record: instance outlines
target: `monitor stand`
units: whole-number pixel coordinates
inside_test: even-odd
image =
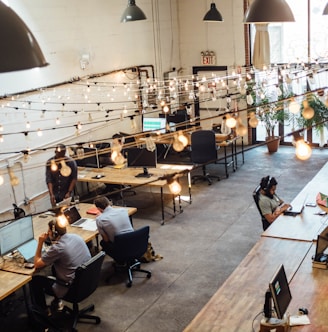
[[[274,318],[265,318],[261,320],[260,328],[260,332],[269,332],[273,330],[277,332],[287,332],[288,330],[288,323],[286,318],[282,319]]]
[[[140,173],[135,176],[135,177],[139,177],[148,178],[152,176],[153,175],[149,173],[147,168],[145,166],[143,169],[143,173]]]

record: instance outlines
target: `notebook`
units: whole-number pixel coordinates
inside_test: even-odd
[[[76,207],[77,206],[72,206],[64,210],[64,214],[68,221],[71,226],[78,227],[83,227],[85,223],[87,223],[91,221],[94,222],[94,220],[92,219],[86,218],[82,218],[79,212]]]
[[[291,216],[296,216],[302,213],[304,208],[307,197],[306,195],[302,203],[294,205],[294,204],[289,208],[285,211],[284,210],[284,215]]]

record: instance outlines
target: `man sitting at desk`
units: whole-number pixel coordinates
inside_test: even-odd
[[[102,238],[100,243],[104,251],[109,254],[113,245],[115,235],[123,233],[128,232],[134,231],[128,213],[127,209],[119,208],[113,208],[108,198],[104,196],[95,199],[94,203],[95,205],[101,213],[100,215],[96,217],[96,222],[98,230]]]
[[[274,177],[267,176],[267,177],[262,178],[260,185],[261,186],[261,190],[259,198],[259,206],[263,216],[266,220],[267,224],[263,226],[265,230],[269,226],[274,220],[291,206],[291,205],[283,202],[276,194],[276,187],[278,183]]]
[[[52,268],[55,278],[47,276],[39,275],[33,276],[31,283],[31,293],[32,303],[37,305],[47,313],[47,309],[45,293],[55,297],[51,304],[51,309],[59,310],[64,308],[60,299],[68,292],[69,286],[73,281],[75,276],[75,271],[77,267],[86,262],[91,258],[90,252],[86,244],[80,236],[70,233],[66,233],[66,227],[58,217],[56,220],[51,220],[48,224],[49,228],[47,232],[40,235],[36,252],[34,259],[34,266],[37,270],[53,263]],[[42,253],[43,244],[49,237],[52,243],[48,250]]]

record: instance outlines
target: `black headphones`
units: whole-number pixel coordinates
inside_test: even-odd
[[[52,238],[51,240],[53,241],[57,238],[59,234],[57,230],[56,229],[56,221],[53,221],[52,226],[52,230],[51,228],[52,234]]]

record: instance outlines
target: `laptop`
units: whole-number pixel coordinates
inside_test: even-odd
[[[72,198],[73,197],[69,197],[65,199],[58,203],[56,203],[56,207],[59,207],[70,206]]]
[[[296,216],[302,213],[304,208],[307,197],[306,195],[302,203],[294,205],[294,204],[285,211],[284,210],[284,215],[291,216]]]
[[[25,261],[28,262],[32,263],[34,262],[34,258],[36,251],[38,243],[38,241],[34,239],[32,239],[30,240],[17,248],[17,249],[24,258]]]
[[[82,218],[79,212],[76,207],[77,206],[71,206],[64,210],[63,212],[68,221],[71,226],[78,227],[83,227],[84,224],[95,220],[88,218]]]

